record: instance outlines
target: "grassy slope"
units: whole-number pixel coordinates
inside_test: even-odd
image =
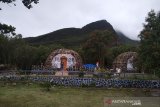
[[[33,85],[29,86],[23,86],[25,85],[21,86],[17,86],[13,87],[10,86],[0,87],[0,107],[103,107],[103,101],[104,97],[110,97],[117,96],[123,97],[121,96],[128,97],[136,97],[140,96],[142,97],[149,96],[149,94],[147,94],[141,89],[114,89],[94,88],[70,88],[60,87],[52,88],[50,92],[42,91],[42,89],[38,86]]]

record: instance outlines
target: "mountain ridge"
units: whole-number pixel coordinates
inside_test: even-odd
[[[90,23],[86,25],[81,28],[74,28],[76,27],[66,28],[60,29],[52,32],[35,37],[32,37],[24,38],[25,41],[29,43],[34,45],[49,44],[61,44],[65,46],[73,46],[71,45],[77,46],[84,42],[88,39],[90,33],[96,30],[103,31],[103,30],[107,30],[111,31],[117,35],[119,42],[119,43],[123,44],[128,43],[126,44],[130,43],[134,45],[137,44],[137,41],[132,40],[124,35],[123,33],[119,31],[115,31],[113,27],[110,23],[105,20],[101,20],[97,21]]]

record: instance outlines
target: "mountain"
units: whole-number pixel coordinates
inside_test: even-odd
[[[110,23],[105,20],[101,20],[99,21],[93,22],[89,24],[85,25],[87,26],[82,27],[82,31],[85,32],[89,33],[90,32],[97,30],[109,30],[115,32],[115,31]]]
[[[139,43],[139,41],[137,40],[133,40],[124,35],[122,32],[118,31],[116,31],[116,33],[120,42],[123,44],[125,44],[138,45]]]
[[[99,21],[93,22],[84,26],[85,27],[79,28],[66,28],[51,32],[40,36],[34,37],[32,37],[24,38],[25,41],[33,45],[41,45],[56,44],[60,44],[66,47],[80,46],[83,43],[88,39],[90,33],[96,30],[101,30],[99,31],[108,30],[114,32],[116,36],[117,34],[118,40],[118,42],[122,44],[124,43],[136,44],[136,41],[130,39],[123,35],[124,34],[120,32],[116,32],[110,23],[105,20],[101,20]]]

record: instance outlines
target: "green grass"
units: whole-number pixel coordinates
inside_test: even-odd
[[[160,78],[155,75],[151,74],[141,74],[131,73],[133,74],[129,73],[126,73],[124,77],[124,74],[121,74],[120,77],[122,79],[135,80],[159,80]]]
[[[0,87],[0,107],[103,107],[103,103],[104,97],[116,97],[114,96],[121,97],[143,97],[150,96],[149,91],[147,91],[140,89],[116,89],[96,88],[87,88],[59,87],[52,87],[50,92],[45,91],[40,87],[37,85],[33,84],[28,86],[24,85],[20,85],[12,86],[11,85]]]

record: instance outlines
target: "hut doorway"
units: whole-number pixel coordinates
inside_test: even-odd
[[[66,71],[67,67],[67,57],[63,56],[61,58],[61,69],[65,71]]]

